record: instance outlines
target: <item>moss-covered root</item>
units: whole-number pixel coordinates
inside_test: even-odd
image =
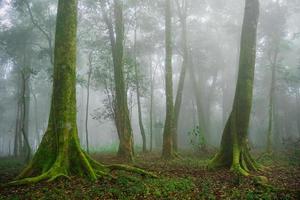
[[[70,179],[70,178],[67,173],[65,169],[64,168],[54,167],[48,171],[39,175],[40,176],[26,178],[14,181],[11,182],[7,184],[8,186],[19,185],[33,184],[39,182],[48,180],[46,181],[50,182],[53,181],[60,177],[64,177]]]
[[[116,177],[112,176],[110,172],[114,171],[115,170],[125,171],[153,178],[157,178],[159,177],[154,174],[138,168],[125,165],[109,165],[104,167],[101,164],[94,161],[94,164],[97,163],[98,167],[94,168],[92,168],[92,172],[84,171],[82,171],[82,174],[85,174],[89,179],[93,181],[100,177],[103,178],[115,179]],[[43,181],[47,181],[50,182],[55,180],[60,177],[70,179],[69,175],[71,174],[65,170],[61,168],[53,167],[48,171],[38,176],[34,177],[26,178],[14,181],[11,182],[6,185],[8,186],[12,186],[21,185],[32,184]]]
[[[130,172],[144,176],[150,177],[153,178],[158,178],[158,176],[153,173],[145,171],[145,170],[135,167],[124,165],[108,165],[107,168],[111,171],[117,170]]]

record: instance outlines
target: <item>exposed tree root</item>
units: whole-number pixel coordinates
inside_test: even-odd
[[[118,177],[114,177],[111,172],[114,171],[124,171],[136,174],[153,178],[159,178],[155,174],[146,171],[139,168],[125,165],[104,165],[96,161],[90,157],[84,152],[80,150],[78,160],[80,160],[80,167],[75,170],[70,167],[66,167],[63,162],[59,160],[55,162],[49,170],[40,174],[41,175],[30,177],[33,173],[34,169],[33,170],[34,163],[32,163],[18,176],[17,180],[11,182],[7,184],[7,186],[24,185],[28,184],[32,184],[43,181],[51,182],[61,177],[69,179],[71,175],[79,175],[83,177],[88,177],[90,181],[94,181],[100,178],[104,178],[115,179]]]

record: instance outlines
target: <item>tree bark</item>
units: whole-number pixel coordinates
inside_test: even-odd
[[[213,159],[210,164],[210,167],[228,167],[238,174],[245,175],[245,176],[249,175],[250,170],[257,170],[259,167],[253,159],[250,154],[248,146],[248,131],[250,115],[252,103],[254,74],[256,54],[256,42],[257,26],[259,14],[259,0],[246,0],[244,19],[242,29],[240,55],[238,78],[232,111],[225,127],[222,138],[220,150]]]
[[[163,138],[163,142],[162,157],[165,159],[171,159],[173,156],[173,145],[174,123],[174,115],[173,96],[172,63],[172,38],[171,33],[172,29],[171,20],[172,16],[171,11],[171,1],[169,0],[165,0],[165,49],[166,53],[165,64],[165,78],[166,106],[166,117],[164,127]]]

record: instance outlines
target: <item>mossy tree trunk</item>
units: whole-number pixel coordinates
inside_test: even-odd
[[[250,170],[257,170],[259,167],[253,159],[250,154],[248,146],[248,131],[250,115],[252,103],[254,74],[256,54],[256,42],[257,26],[259,14],[259,0],[246,0],[244,19],[242,29],[240,55],[239,68],[237,84],[233,106],[233,108],[224,130],[222,138],[220,150],[213,159],[210,164],[210,167],[227,167],[232,169],[232,171],[245,176],[249,175]]]
[[[123,3],[119,0],[114,0],[115,29],[115,36],[116,34],[115,42],[115,46],[113,50],[114,54],[113,56],[114,68],[114,75],[116,94],[116,123],[119,128],[120,143],[119,148],[118,155],[128,161],[133,161],[133,143],[132,130],[130,121],[127,101],[127,97],[124,78],[123,67],[124,67],[123,62],[123,52],[124,34],[123,11]]]
[[[121,165],[113,165],[105,166],[96,162],[92,159],[81,149],[77,132],[76,115],[76,48],[77,14],[77,0],[59,0],[58,5],[55,43],[54,60],[53,89],[50,114],[47,130],[43,137],[40,145],[35,155],[29,164],[18,177],[19,180],[9,183],[11,185],[28,184],[38,182],[44,180],[52,181],[61,176],[66,177],[73,175],[87,177],[91,180],[95,180],[100,176],[112,176],[108,174],[112,170],[124,170],[146,175],[153,175],[140,169]]]
[[[172,29],[171,20],[172,16],[171,15],[171,1],[169,0],[165,0],[165,49],[166,53],[165,64],[165,82],[166,104],[166,115],[163,134],[163,140],[162,157],[165,159],[169,159],[173,157],[173,137],[172,139],[174,132],[174,115],[173,96],[172,63],[172,38],[171,33]]]
[[[120,141],[118,151],[118,156],[123,158],[128,161],[133,161],[133,138],[131,125],[129,115],[127,100],[127,93],[125,85],[124,75],[123,68],[124,68],[123,59],[124,28],[123,17],[123,5],[122,1],[118,0],[114,0],[113,8],[114,10],[114,25],[112,20],[109,16],[106,10],[107,6],[106,1],[100,1],[101,6],[104,20],[107,26],[112,52],[114,70],[115,92],[115,122],[118,135]]]
[[[187,5],[186,1],[183,1],[181,6],[178,1],[179,0],[175,0],[178,8],[179,17],[181,25],[182,36],[182,43],[183,59],[182,66],[179,79],[176,96],[174,108],[174,123],[173,144],[173,148],[176,153],[178,150],[178,125],[179,117],[182,101],[183,90],[185,81],[187,64],[188,64],[188,56],[187,35],[187,21],[186,23],[187,15]]]

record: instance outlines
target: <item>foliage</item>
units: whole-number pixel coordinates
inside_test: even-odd
[[[290,165],[295,166],[300,166],[300,139],[296,140],[290,139],[292,138],[288,138],[283,140],[284,150],[284,154],[286,157]]]
[[[205,136],[204,138],[204,133],[201,133],[201,130],[199,126],[197,124],[197,126],[187,133],[190,139],[190,143],[194,148],[198,150],[203,149],[206,145]]]

